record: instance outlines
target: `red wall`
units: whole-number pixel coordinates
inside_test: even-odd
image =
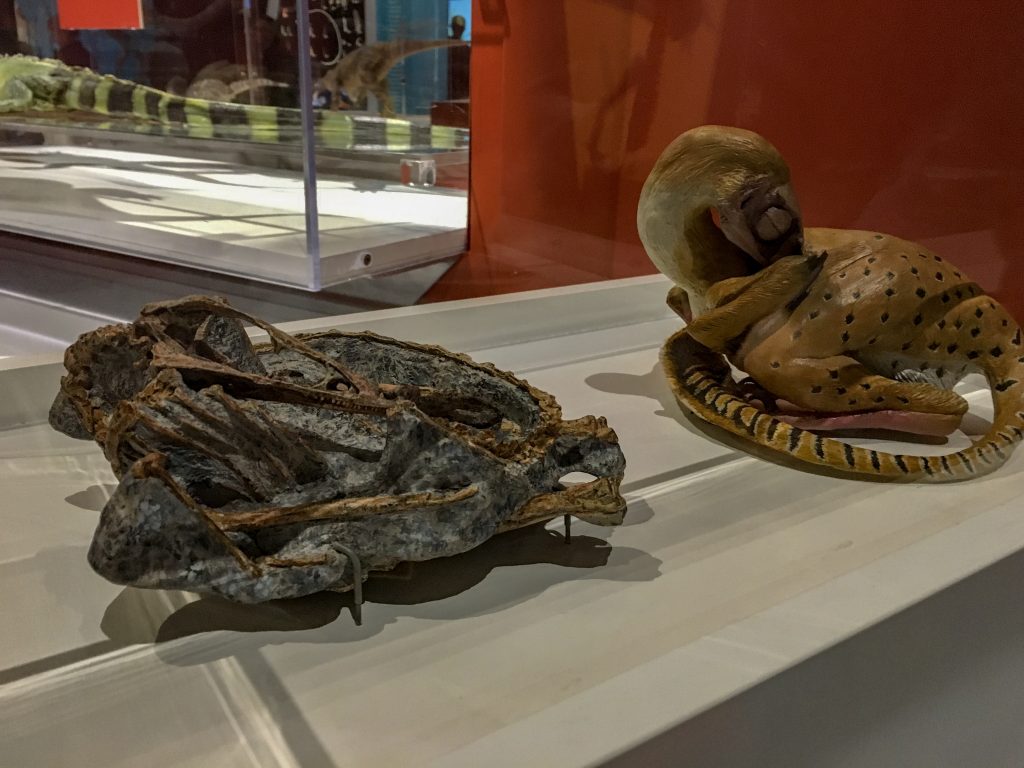
[[[639,245],[634,223],[636,200],[647,173],[664,146],[685,129],[703,123],[733,124],[759,131],[775,143],[789,161],[808,224],[878,229],[923,241],[960,266],[1024,318],[1024,28],[1020,3],[1009,1],[779,0],[477,0],[474,5],[472,67],[471,250],[428,297],[436,300],[650,273],[653,269]]]

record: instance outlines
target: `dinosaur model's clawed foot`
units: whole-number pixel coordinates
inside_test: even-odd
[[[779,409],[778,402],[776,396],[756,382],[753,378],[747,377],[736,383],[738,390],[736,394],[746,400],[750,405],[766,411],[766,412],[773,413]]]

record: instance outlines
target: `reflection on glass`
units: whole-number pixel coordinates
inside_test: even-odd
[[[89,4],[83,0],[0,0],[0,180],[17,176],[24,186],[0,183],[1,227],[318,290],[323,274],[335,282],[460,253],[465,243],[468,146],[468,14],[408,0],[311,0],[307,9],[293,0],[144,0],[140,19],[136,0]],[[339,209],[329,192],[330,227],[320,228],[314,214],[303,224],[302,104],[299,60],[308,55],[313,73],[313,124],[317,177],[330,189],[350,188],[359,197]],[[420,222],[438,203],[396,206],[380,191],[451,197],[441,207],[462,212],[433,219],[426,232]],[[230,185],[215,195],[219,224],[210,221],[210,196],[188,180],[200,170],[255,183]],[[343,257],[347,268],[309,269],[316,255],[303,234],[308,225],[328,235],[322,258]],[[275,233],[247,222],[297,220],[299,226]],[[308,13],[310,40],[298,41],[298,13]],[[156,210],[181,212],[170,221],[153,222]],[[338,235],[372,230],[373,238]],[[347,258],[372,249],[371,260]],[[417,249],[403,245],[416,237]]]

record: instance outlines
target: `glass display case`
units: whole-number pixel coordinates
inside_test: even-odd
[[[78,3],[73,0],[3,0],[0,82],[0,229],[315,290],[359,276],[391,272],[463,252],[467,228],[469,14],[460,4],[362,0],[172,2]]]
[[[1016,95],[1024,74],[1024,56],[1016,44],[1013,2],[996,0],[982,14],[967,4],[938,3],[924,12],[915,4],[830,5],[812,10],[804,3],[722,2],[682,3],[573,0],[553,10],[543,3],[479,2],[474,20],[474,124],[483,138],[474,145],[471,251],[429,296],[454,298],[649,274],[653,268],[637,237],[636,207],[641,188],[660,152],[683,131],[702,124],[735,125],[768,137],[788,161],[808,225],[880,230],[921,242],[963,268],[1019,316],[1024,315],[1024,277],[1017,265],[1024,250],[1024,145],[1016,139],[1024,119],[1024,101]]]
[[[130,0],[122,11],[144,13],[140,30],[80,29],[79,2],[0,0],[0,45],[120,78],[64,88],[66,109],[0,112],[0,227],[280,284],[252,286],[239,279],[104,254],[105,286],[73,255],[0,260],[0,343],[18,302],[46,355],[0,358],[0,609],[0,763],[24,766],[589,766],[977,766],[1023,764],[1024,581],[1024,145],[1019,3],[819,3],[753,0],[361,0]],[[874,405],[876,383],[920,386],[966,408],[946,435],[799,425],[796,419],[840,412],[790,408],[732,361],[768,336],[804,342],[817,332],[833,351],[762,357],[762,372],[808,364],[847,415],[918,412]],[[522,477],[543,478],[545,490],[517,508],[526,523],[447,556],[367,561],[340,550],[381,543],[361,526],[371,510],[397,540],[431,541],[402,514],[449,525],[467,500],[508,511]],[[705,266],[701,313],[727,308],[781,263],[800,264],[798,291],[706,346],[683,281]],[[221,583],[206,563],[217,556],[256,579],[350,561],[302,597],[243,604],[190,589]],[[119,560],[103,550],[122,511],[157,520],[162,497],[127,494],[172,473],[185,511],[157,532],[200,531],[195,547],[135,525]],[[622,449],[615,526],[598,526],[587,486],[610,478],[577,468],[583,449],[607,442]],[[382,42],[434,41],[438,47],[401,57],[372,83],[344,70]],[[662,154],[701,125],[712,138],[745,136],[739,157]],[[430,261],[440,276],[422,299],[395,300],[385,273]],[[855,271],[826,262],[815,228],[839,228],[853,239]],[[672,174],[680,155],[692,162],[656,214],[645,219],[647,190]],[[342,312],[323,287],[374,274]],[[303,532],[344,518],[358,536],[314,536],[278,557]],[[839,304],[879,310],[801,327]],[[847,388],[839,373],[870,364],[889,368]],[[174,566],[143,569],[144,541]],[[482,456],[508,474],[480,485]],[[112,344],[68,344],[96,327]],[[242,313],[184,293],[224,294]],[[992,473],[946,484],[952,468]],[[945,360],[954,356],[966,380],[951,384]],[[0,105],[24,94],[0,81]],[[318,300],[312,313],[274,303]],[[874,278],[871,291],[832,278]],[[167,299],[137,322],[140,304]],[[145,398],[131,388],[151,369]],[[398,477],[415,489],[379,488]],[[43,322],[58,307],[66,324]]]

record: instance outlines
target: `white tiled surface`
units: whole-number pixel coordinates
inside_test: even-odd
[[[567,766],[596,764],[677,724],[1016,551],[1024,544],[1024,451],[992,477],[955,486],[887,485],[823,477],[745,456],[696,431],[673,404],[656,366],[658,345],[677,323],[660,309],[661,282],[649,279],[602,287],[540,293],[520,304],[509,298],[345,317],[340,324],[447,344],[514,370],[558,397],[568,415],[605,414],[621,439],[628,463],[625,487],[631,506],[624,526],[610,530],[574,523],[574,542],[566,547],[556,532],[524,531],[506,535],[463,557],[418,566],[411,581],[371,582],[362,627],[353,626],[344,598],[326,595],[280,605],[245,608],[176,594],[120,589],[91,574],[83,556],[111,478],[98,448],[53,434],[40,424],[0,432],[5,535],[0,544],[0,681],[0,756],[12,765],[310,765]],[[0,380],[15,386],[29,371],[4,360]]]

